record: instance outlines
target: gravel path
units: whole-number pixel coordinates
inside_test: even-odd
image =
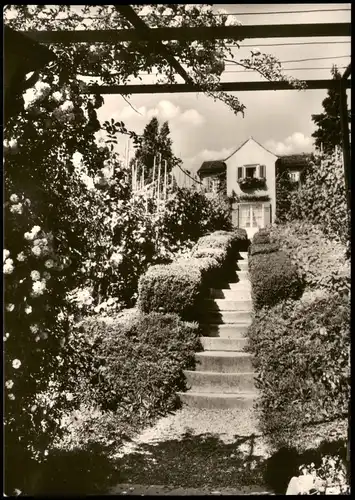
[[[143,444],[157,444],[168,440],[179,439],[188,432],[194,436],[200,436],[208,434],[216,436],[224,443],[232,443],[236,440],[236,436],[241,437],[255,436],[253,454],[264,457],[268,456],[267,448],[263,440],[257,427],[257,422],[253,410],[206,410],[184,407],[171,415],[161,418],[155,425],[144,430],[134,438],[132,442],[126,443],[114,457],[121,457],[136,451],[139,446]],[[249,446],[246,444],[238,448],[248,454]]]

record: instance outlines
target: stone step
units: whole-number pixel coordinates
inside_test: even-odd
[[[239,338],[245,336],[249,327],[251,322],[246,323],[234,324],[204,324],[200,325],[205,337],[206,336],[212,338],[223,338],[230,339]]]
[[[218,337],[211,337],[205,336],[207,337],[200,337],[201,342],[203,347],[205,351],[229,351],[244,352],[244,348],[246,347],[248,341],[247,337],[222,338]]]
[[[252,393],[256,392],[254,383],[255,375],[253,372],[241,373],[220,373],[201,371],[190,371],[186,370],[184,373],[186,377],[188,387],[191,387],[191,391],[198,393],[209,393],[226,394],[244,392]]]
[[[195,408],[204,409],[244,409],[248,409],[252,408],[257,397],[254,393],[225,394],[205,393],[201,393],[188,391],[184,393],[181,392],[177,393],[182,404]]]
[[[239,273],[241,271],[248,271],[248,261],[246,260],[238,260],[237,263],[237,273]]]
[[[199,352],[195,354],[196,364],[196,369],[199,371],[204,371],[222,373],[232,373],[251,372],[253,371],[252,358],[249,353],[241,352],[215,351],[205,351],[203,352]]]
[[[249,276],[249,272],[247,271],[237,271],[237,282],[242,282],[246,281],[250,282]]]
[[[205,299],[204,303],[207,310],[212,311],[252,311],[252,304],[251,300],[237,301],[239,300],[217,299]]]
[[[246,290],[251,291],[251,284],[249,280],[245,279],[246,280],[230,283],[228,285],[229,289],[233,291],[242,290]]]
[[[251,291],[250,289],[245,287],[246,288],[240,288],[236,290],[224,289],[210,289],[210,298],[215,299],[221,299],[241,301],[244,300],[251,300]]]
[[[251,311],[206,311],[204,314],[204,319],[203,323],[220,324],[230,324],[251,323]]]

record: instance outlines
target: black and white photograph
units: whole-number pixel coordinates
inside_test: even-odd
[[[3,493],[5,497],[147,496],[350,495],[350,443],[351,125],[351,3],[294,3],[78,5],[3,5]]]

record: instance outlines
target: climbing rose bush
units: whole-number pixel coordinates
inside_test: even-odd
[[[326,236],[338,239],[349,247],[350,243],[350,214],[347,208],[346,194],[344,178],[344,169],[342,161],[331,155],[319,154],[310,162],[303,173],[304,178],[300,189],[292,193],[290,199],[290,208],[287,218],[288,221],[299,220],[310,222],[321,227]]]

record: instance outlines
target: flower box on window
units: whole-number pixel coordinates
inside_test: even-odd
[[[240,188],[245,189],[252,188],[256,189],[259,188],[263,188],[265,185],[266,181],[265,177],[246,177],[238,179],[238,183],[240,187]]]

